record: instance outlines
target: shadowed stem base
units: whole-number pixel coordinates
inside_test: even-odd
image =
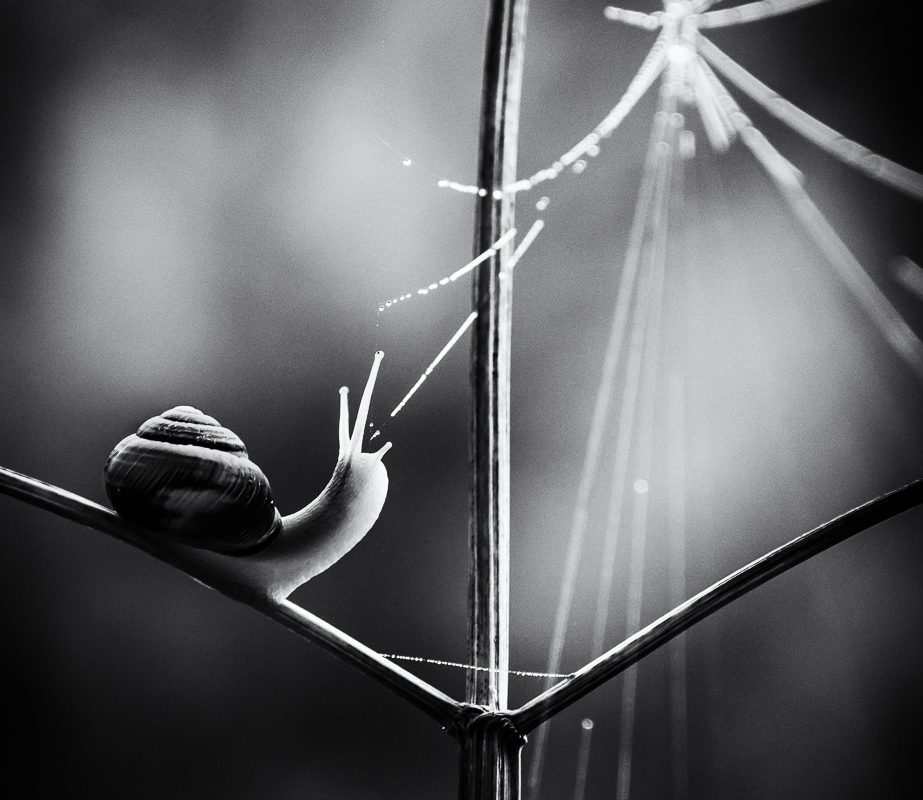
[[[519,732],[506,714],[487,711],[475,706],[468,706],[469,713],[463,716],[451,732],[460,744],[459,800],[519,800],[521,788],[521,751],[526,739]]]

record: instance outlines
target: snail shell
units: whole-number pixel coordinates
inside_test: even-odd
[[[188,545],[222,553],[244,554],[265,547],[280,531],[281,519],[274,504],[268,479],[250,459],[241,439],[213,418],[190,406],[178,406],[144,422],[137,432],[123,439],[112,451],[105,466],[105,483],[107,494],[115,510],[128,521]]]

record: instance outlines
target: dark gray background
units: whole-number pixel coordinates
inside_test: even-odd
[[[363,383],[375,349],[387,351],[372,418],[382,421],[467,313],[468,289],[458,284],[376,318],[378,303],[449,273],[470,258],[472,199],[434,188],[439,176],[469,181],[474,173],[485,10],[481,2],[57,2],[3,3],[0,339],[0,463],[102,501],[102,465],[112,445],[153,413],[182,402],[200,406],[240,434],[287,512],[320,491],[335,461],[337,387]],[[27,786],[19,796],[77,795],[142,798],[445,798],[455,795],[455,746],[428,718],[305,643],[120,543],[0,497],[7,779]],[[688,382],[689,591],[697,590],[773,546],[872,496],[923,474],[920,384],[887,349],[742,151],[713,158],[702,140],[687,207],[697,229],[670,273],[669,365],[684,364]],[[718,614],[689,633],[689,798],[899,797],[907,780],[919,781],[921,554],[918,512],[842,546]],[[512,665],[543,668],[577,477],[653,104],[648,96],[586,172],[519,199],[521,229],[531,224],[536,197],[548,193],[547,228],[517,272],[514,342]],[[467,347],[458,348],[388,429],[391,492],[379,524],[352,554],[294,595],[297,601],[382,652],[465,659]],[[916,28],[899,5],[842,1],[714,34],[714,40],[786,97],[874,150],[921,170],[915,103],[919,93]],[[530,11],[520,156],[521,174],[541,169],[580,138],[615,104],[654,35],[604,22],[601,2],[533,2]],[[754,120],[804,172],[813,196],[881,287],[921,331],[923,304],[893,282],[887,265],[897,255],[921,261],[919,205],[838,165],[745,103]],[[579,719],[597,720],[588,797],[614,792],[618,681],[568,712],[552,731],[544,796],[570,796]],[[642,662],[634,782],[638,796],[670,796],[671,752],[664,656]],[[653,513],[644,620],[668,609],[662,471],[651,475]],[[599,537],[594,519],[564,667],[586,663]],[[420,665],[418,673],[458,697],[463,672]],[[622,556],[609,640],[624,635]],[[541,688],[533,679],[513,678],[512,700],[522,702]],[[693,274],[700,292],[684,295]]]

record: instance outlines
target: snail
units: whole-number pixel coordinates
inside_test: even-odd
[[[256,593],[272,598],[285,598],[299,586],[336,562],[361,540],[377,520],[387,495],[388,477],[382,460],[391,443],[374,452],[363,452],[362,445],[374,385],[383,355],[379,350],[376,356],[350,433],[347,387],[340,388],[339,453],[332,477],[320,495],[299,512],[282,517],[275,507],[267,478],[249,458],[242,440],[215,420],[190,406],[178,406],[151,419],[113,448],[104,470],[106,492],[117,513],[136,527],[142,537],[157,537],[156,545],[148,540],[148,549],[169,550],[174,561],[179,556],[193,575],[223,591]]]

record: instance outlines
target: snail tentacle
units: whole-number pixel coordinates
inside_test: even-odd
[[[384,456],[392,447],[392,442],[386,442],[379,450],[369,454],[370,455],[376,458],[380,461]]]
[[[350,443],[350,452],[354,455],[362,452],[362,444],[371,403],[371,399],[381,362],[384,355],[382,351],[376,351],[372,367],[360,401]]]
[[[344,386],[339,389],[340,403],[338,432],[339,442],[339,459],[345,458],[348,454],[350,443],[348,396],[349,391],[348,387]]]
[[[382,459],[391,446],[390,441],[374,453],[362,452],[362,445],[373,393],[383,354],[380,350],[376,355],[364,389],[351,433],[349,429],[348,390],[340,389],[339,444],[339,457],[330,481],[318,497],[301,510],[282,518],[282,530],[271,546],[246,561],[278,566],[267,585],[273,592],[284,596],[340,559],[360,541],[376,522],[387,494],[388,478]]]

